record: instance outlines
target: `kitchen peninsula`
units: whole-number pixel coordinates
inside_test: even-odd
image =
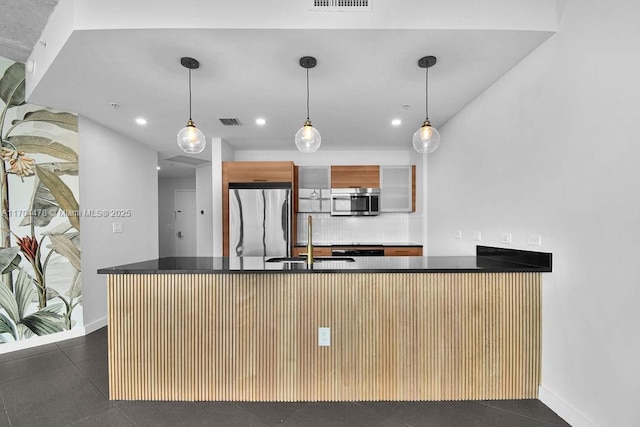
[[[355,262],[333,261],[328,258],[307,267],[304,263],[270,262],[264,258],[166,258],[98,270],[108,276],[109,366],[110,398],[116,400],[321,401],[513,399],[537,397],[540,375],[540,326],[541,273],[551,271],[551,254],[479,246],[475,257],[401,257],[355,258]],[[318,345],[320,328],[330,328],[329,345]]]

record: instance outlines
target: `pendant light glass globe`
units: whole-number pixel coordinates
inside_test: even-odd
[[[413,147],[418,153],[425,154],[431,153],[437,149],[440,143],[440,135],[436,128],[432,127],[429,121],[425,121],[422,127],[415,132],[413,136]]]
[[[317,151],[321,144],[321,136],[318,130],[313,127],[310,120],[306,120],[302,128],[297,131],[295,135],[295,143],[299,151],[306,153],[312,153]]]
[[[180,130],[177,136],[177,142],[179,146],[184,152],[192,154],[201,153],[206,146],[206,136],[197,128],[192,120],[189,120],[186,127]]]

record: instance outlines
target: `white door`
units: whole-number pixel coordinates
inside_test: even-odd
[[[196,194],[195,190],[175,190],[175,222],[174,227],[175,237],[175,256],[182,257],[191,257],[196,256],[197,252],[196,235]]]

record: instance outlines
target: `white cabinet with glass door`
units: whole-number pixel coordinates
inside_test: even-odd
[[[302,166],[298,168],[298,212],[330,212],[330,166]]]
[[[380,166],[380,173],[381,194],[380,199],[380,212],[412,212],[415,210],[414,205],[414,174],[415,166],[409,165],[401,166]]]

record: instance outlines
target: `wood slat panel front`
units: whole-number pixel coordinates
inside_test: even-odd
[[[475,273],[339,274],[113,275],[109,277],[109,375],[111,400],[323,401],[398,400],[536,399],[540,377],[540,273]],[[331,347],[318,347],[317,330],[323,326],[331,328]]]

